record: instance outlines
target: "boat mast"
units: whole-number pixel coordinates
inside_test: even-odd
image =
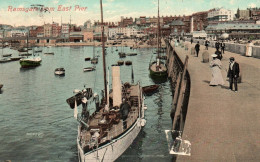
[[[158,1],[158,24],[157,22],[158,26],[157,29],[158,27],[157,32],[157,54],[158,58],[160,58],[159,55],[160,50],[159,52],[160,48],[160,22],[159,9],[159,0]],[[159,64],[160,66],[160,62],[159,60]]]
[[[102,0],[100,0],[101,17],[101,29],[102,35],[101,33],[102,48],[103,61],[103,65],[104,81],[104,85],[105,91],[104,89],[105,96],[105,100],[104,98],[105,105],[107,101],[107,87],[106,72],[106,66],[105,53],[105,49],[104,45],[105,47],[104,40],[104,30],[103,17],[103,13]]]

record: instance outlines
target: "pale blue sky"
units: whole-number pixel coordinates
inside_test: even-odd
[[[40,25],[44,23],[49,23],[53,20],[60,23],[61,21],[61,15],[62,17],[62,22],[69,22],[70,16],[71,14],[72,22],[81,25],[85,21],[89,19],[93,21],[96,20],[100,20],[100,11],[99,0],[1,0],[0,5],[0,23],[14,25]],[[160,0],[160,11],[161,15],[165,16],[176,15],[189,15],[195,12],[201,11],[205,11],[211,9],[215,7],[222,7],[236,11],[237,8],[244,9],[248,7],[260,7],[260,0]],[[121,16],[127,17],[152,16],[157,16],[157,0],[103,0],[104,16],[104,21],[119,21]],[[8,11],[8,6],[12,6],[13,8],[24,7],[26,8],[33,4],[41,4],[47,7],[54,7],[55,11],[50,13],[46,13],[40,16],[39,12],[28,12],[28,13],[19,11],[11,12]],[[65,7],[72,7],[71,12],[63,11],[57,11],[59,5],[63,5]],[[74,5],[78,5],[82,7],[88,7],[86,11],[74,11]]]

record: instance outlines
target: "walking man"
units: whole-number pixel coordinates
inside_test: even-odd
[[[195,48],[197,56],[197,58],[200,50],[199,40],[195,46]]]
[[[229,82],[230,84],[229,89],[232,90],[233,90],[233,85],[234,83],[235,91],[236,92],[238,91],[237,82],[239,75],[240,72],[239,65],[237,62],[236,63],[234,57],[231,57],[230,59],[229,68],[228,72],[227,77],[229,77]]]
[[[205,42],[206,51],[207,49],[208,51],[208,44],[209,46],[208,42],[209,43],[207,39]]]
[[[224,44],[223,39],[220,45],[221,49],[221,53],[224,54],[225,46],[225,42]]]
[[[193,39],[191,37],[191,45],[193,43]]]
[[[218,40],[215,44],[216,51],[218,51],[220,47],[220,44]]]

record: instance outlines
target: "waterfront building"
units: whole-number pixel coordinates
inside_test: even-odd
[[[24,28],[15,28],[11,29],[11,37],[22,37],[27,36],[28,32],[28,30]]]
[[[61,31],[59,24],[60,23],[57,23],[53,22],[52,25],[52,37],[56,37],[60,36],[60,31],[61,33],[60,29]]]
[[[43,29],[44,27],[44,37],[52,37],[52,24],[51,24],[47,23],[49,24],[44,24]]]
[[[89,29],[84,29],[82,30],[83,40],[85,42],[93,42],[94,37],[93,39],[94,35],[93,29],[87,28]]]
[[[217,24],[211,24],[206,28],[206,32],[210,35],[214,35],[218,37],[219,37],[224,33],[228,33],[231,39],[232,38],[237,38],[241,39],[242,38],[255,39],[259,39],[260,37],[260,25],[255,23],[248,24],[242,23],[221,23]]]
[[[37,37],[44,37],[44,27],[42,26],[40,26],[36,28]]]
[[[82,32],[70,32],[69,38],[69,42],[82,42],[84,40],[84,36],[83,36]]]
[[[209,10],[208,15],[208,21],[232,21],[234,18],[232,11],[224,8],[216,8]]]
[[[70,24],[66,23],[63,23],[61,26],[61,37],[63,37],[68,38],[69,36],[70,28]]]

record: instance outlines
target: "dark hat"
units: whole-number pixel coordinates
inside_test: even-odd
[[[230,57],[229,59],[234,61],[235,60],[234,57]]]

